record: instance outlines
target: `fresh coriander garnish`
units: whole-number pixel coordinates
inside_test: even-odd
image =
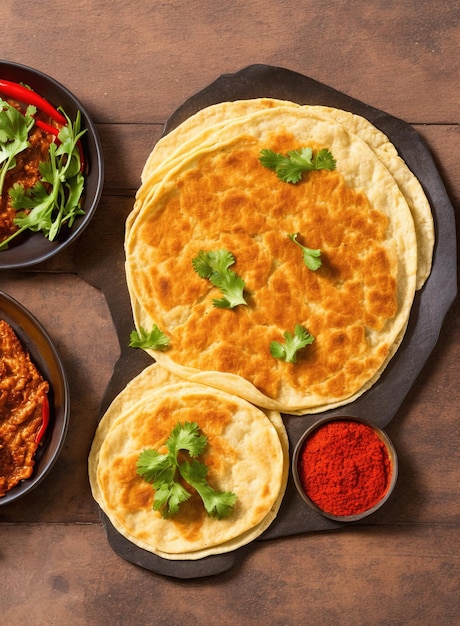
[[[222,250],[202,251],[192,261],[193,267],[200,277],[209,279],[212,284],[221,290],[224,297],[220,299],[213,299],[214,306],[220,308],[233,308],[239,305],[247,305],[244,294],[245,281],[229,268],[235,261],[233,254],[226,250]]]
[[[334,170],[336,166],[336,161],[331,153],[328,149],[324,148],[314,153],[312,149],[308,147],[304,147],[300,149],[288,151],[286,155],[281,154],[268,149],[262,149],[259,155],[259,159],[262,165],[275,171],[279,179],[288,183],[296,183],[301,180],[303,172],[325,169],[328,170]]]
[[[8,171],[16,166],[16,162],[15,157],[29,146],[28,135],[35,122],[33,115],[36,113],[36,107],[29,105],[24,115],[17,109],[0,98],[0,198],[2,194],[5,178]]]
[[[207,475],[208,469],[205,464],[198,461],[196,457],[203,453],[207,444],[207,437],[201,433],[197,423],[185,422],[184,424],[178,423],[171,432],[166,442],[167,454],[162,454],[153,449],[146,449],[139,456],[136,467],[137,473],[154,486],[155,492],[153,503],[153,509],[160,512],[165,519],[178,512],[180,504],[190,498],[191,494],[179,481],[180,477],[196,490],[200,496],[207,512],[210,516],[221,519],[231,514],[237,496],[230,492],[215,491],[207,482]],[[192,459],[179,462],[179,451],[185,451]]]
[[[150,331],[147,330],[141,326],[138,331],[133,330],[130,335],[130,341],[129,346],[135,348],[152,349],[162,351],[168,348],[170,344],[170,340],[159,328],[155,323]]]
[[[298,245],[302,250],[302,254],[304,263],[310,270],[315,271],[322,265],[321,256],[321,250],[317,249],[312,249],[302,245],[297,240],[298,233],[294,233],[292,234],[288,234],[288,238]]]
[[[0,244],[0,248],[6,248],[10,241],[24,231],[40,232],[51,241],[55,239],[64,223],[70,228],[73,224],[75,218],[85,212],[81,208],[81,200],[84,184],[84,177],[81,171],[81,162],[78,143],[85,131],[80,131],[81,116],[79,111],[74,124],[64,113],[68,123],[61,128],[58,135],[59,143],[51,143],[49,149],[49,161],[39,163],[41,178],[32,188],[26,190],[22,184],[15,183],[9,191],[13,207],[18,212],[13,222],[19,227],[12,235]]]
[[[273,357],[291,363],[296,363],[297,351],[313,343],[314,338],[301,324],[296,324],[295,326],[294,335],[287,331],[283,335],[285,339],[285,344],[279,342],[273,341],[270,344],[270,352]]]

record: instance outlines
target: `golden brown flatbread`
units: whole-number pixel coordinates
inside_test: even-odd
[[[175,152],[179,156],[194,149],[199,145],[203,144],[213,137],[226,125],[246,116],[266,109],[270,109],[280,106],[292,106],[296,107],[301,105],[288,101],[270,98],[253,99],[221,102],[204,108],[188,118],[158,141],[146,161],[141,176],[142,182],[147,181],[153,172],[167,160],[175,158]]]
[[[312,106],[309,110],[323,116],[329,116],[366,142],[394,178],[409,207],[414,223],[417,242],[417,273],[416,290],[421,289],[430,273],[434,246],[434,223],[429,202],[419,181],[398,154],[396,149],[385,134],[363,117],[346,111],[330,107]]]
[[[126,237],[126,269],[136,326],[148,328],[155,322],[172,340],[169,351],[149,351],[159,363],[179,376],[219,388],[242,397],[262,407],[294,414],[321,411],[353,401],[377,380],[402,339],[415,292],[417,267],[417,242],[412,212],[393,176],[366,142],[324,113],[304,107],[278,106],[244,116],[220,128],[218,134],[168,164],[172,167],[160,181],[153,171],[151,191],[144,181]],[[237,261],[232,269],[246,281],[249,305],[230,310],[216,309],[211,302],[219,292],[194,272],[191,262],[200,250],[223,249],[231,251]],[[305,146],[329,149],[337,160],[337,170],[309,172],[297,185],[282,182],[258,161],[259,150],[269,148],[282,153]],[[271,341],[282,341],[284,332],[292,332],[296,323],[305,326],[316,340],[300,354],[295,365],[272,358],[269,349]],[[297,232],[302,244],[322,251],[323,266],[314,273],[303,265],[299,250],[286,235]]]
[[[259,98],[220,103],[206,107],[190,117],[166,135],[157,143],[146,161],[141,178],[143,184],[137,196],[136,209],[129,217],[128,226],[134,218],[143,201],[144,193],[150,193],[158,180],[188,153],[217,139],[225,126],[247,116],[262,110],[289,106],[305,110],[340,123],[348,132],[356,135],[369,146],[395,179],[410,208],[414,221],[417,239],[418,259],[416,288],[420,290],[430,272],[434,245],[434,225],[429,202],[420,183],[398,154],[396,149],[387,136],[364,117],[337,108],[317,105],[301,105],[290,101],[268,98]]]
[[[167,559],[195,559],[236,549],[259,536],[275,518],[283,497],[287,482],[289,462],[287,435],[280,415],[273,412],[265,413],[239,398],[209,387],[180,380],[155,363],[129,383],[113,402],[101,420],[94,439],[89,458],[89,475],[93,495],[116,529],[135,545]],[[196,421],[209,440],[204,459],[209,469],[208,480],[215,489],[234,492],[238,497],[230,517],[219,520],[207,515],[196,494],[184,503],[177,514],[164,519],[159,512],[152,509],[154,490],[136,472],[136,462],[143,449],[154,448],[160,450],[175,424]]]

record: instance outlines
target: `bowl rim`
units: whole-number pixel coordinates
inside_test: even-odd
[[[15,247],[0,252],[0,270],[20,269],[35,266],[55,256],[74,242],[83,232],[89,224],[96,210],[101,198],[104,184],[104,161],[101,141],[97,129],[88,112],[79,99],[66,87],[56,79],[40,70],[17,62],[0,59],[0,78],[3,72],[11,74],[16,71],[22,75],[29,75],[33,83],[32,87],[37,93],[41,93],[35,84],[41,80],[48,89],[56,90],[81,113],[81,127],[87,130],[82,139],[87,144],[86,149],[87,157],[91,147],[90,170],[85,176],[88,181],[93,174],[95,183],[90,186],[93,190],[84,214],[79,218],[75,222],[64,238],[50,242],[40,233],[31,233],[26,241],[18,246],[25,245],[33,238],[45,240],[37,254],[31,254],[30,258],[17,258],[21,255],[14,254]],[[21,76],[17,82],[23,82],[25,77]],[[8,259],[8,251],[12,253]],[[13,80],[10,76],[9,80]]]
[[[382,507],[391,495],[395,487],[398,476],[398,459],[395,447],[387,434],[378,426],[369,420],[357,416],[345,415],[340,415],[324,417],[311,424],[301,435],[294,448],[291,464],[291,471],[296,489],[303,502],[316,512],[329,519],[339,522],[352,522],[360,520],[372,514]],[[319,428],[328,423],[338,421],[351,421],[363,424],[373,430],[386,447],[391,464],[392,471],[388,487],[383,497],[372,507],[356,514],[342,516],[333,514],[323,510],[312,500],[306,494],[301,480],[298,471],[299,458],[305,442],[311,434]]]

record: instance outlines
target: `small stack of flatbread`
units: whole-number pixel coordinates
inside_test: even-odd
[[[209,387],[182,380],[154,363],[132,381],[115,399],[101,420],[89,455],[89,475],[93,496],[118,531],[136,545],[161,557],[172,560],[193,560],[230,551],[249,543],[261,534],[275,518],[285,492],[288,476],[288,439],[280,413],[264,411],[237,397]],[[208,516],[196,493],[182,504],[177,514],[167,519],[153,509],[154,489],[136,471],[137,460],[144,449],[161,450],[175,424],[196,422],[209,441],[203,459],[208,468],[208,482],[217,491],[231,491],[237,498],[232,513],[223,520]]]
[[[137,331],[150,331],[156,325],[169,341],[167,349],[144,348],[157,361],[119,394],[99,425],[90,456],[90,478],[94,496],[119,532],[139,546],[169,559],[192,559],[233,549],[257,537],[275,518],[286,488],[288,456],[287,439],[280,413],[296,415],[319,413],[351,402],[375,384],[403,340],[416,290],[421,289],[430,271],[434,239],[432,212],[420,183],[405,164],[388,138],[364,118],[336,109],[271,99],[256,99],[217,104],[198,112],[159,141],[146,162],[133,211],[127,219],[125,245],[127,282]],[[191,506],[169,520],[152,510],[152,490],[135,474],[135,461],[143,447],[163,444],[175,422],[191,414],[210,437],[210,465],[215,483],[239,495],[234,514],[226,520],[209,519]],[[194,270],[193,261],[202,251],[229,250],[236,261],[231,269],[244,280],[247,304],[228,309],[213,306],[221,292]],[[283,154],[306,147],[333,153],[336,169],[305,172],[298,184],[286,183],[259,161],[262,149]],[[271,342],[282,342],[286,332],[292,333],[297,324],[308,330],[315,340],[299,352],[294,363],[275,358],[270,351]],[[321,251],[321,267],[314,272],[305,265],[299,248],[288,235],[295,234],[304,246]]]

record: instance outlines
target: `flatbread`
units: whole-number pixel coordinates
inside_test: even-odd
[[[255,539],[272,523],[281,504],[287,483],[289,464],[287,435],[280,415],[273,412],[265,413],[241,399],[211,388],[178,379],[155,363],[129,383],[113,402],[101,420],[92,445],[88,463],[90,482],[93,496],[119,533],[136,545],[163,558],[177,560],[188,559],[192,560],[233,550]],[[136,474],[136,461],[144,448],[160,449],[176,422],[197,422],[209,441],[204,460],[209,468],[208,481],[216,489],[235,492],[238,498],[232,514],[227,518],[220,520],[207,516],[196,494],[182,504],[178,515],[165,519],[152,508],[154,489]]]
[[[410,209],[414,223],[417,242],[417,272],[416,289],[420,290],[423,286],[430,273],[431,269],[435,235],[434,230],[434,223],[430,205],[422,186],[417,178],[411,171],[397,152],[395,147],[385,134],[363,117],[346,111],[330,107],[313,106],[308,109],[323,116],[330,116],[366,142],[394,178]]]
[[[416,286],[417,240],[411,211],[393,176],[366,142],[329,117],[304,107],[279,106],[243,117],[219,129],[218,137],[170,162],[171,168],[161,181],[155,180],[150,193],[143,189],[142,202],[128,228],[126,239],[126,272],[136,325],[148,328],[155,322],[171,339],[171,348],[165,352],[149,351],[160,364],[181,377],[223,389],[266,408],[294,414],[323,411],[353,401],[375,382],[397,349],[408,320]],[[200,250],[221,249],[231,250],[237,262],[233,268],[246,282],[249,304],[233,310],[216,309],[211,302],[220,293],[193,271],[192,260]],[[305,146],[329,149],[337,160],[337,171],[310,172],[299,185],[280,182],[274,173],[261,166],[257,157],[263,147],[283,152]],[[284,332],[293,332],[296,323],[304,325],[315,338],[314,344],[300,354],[295,365],[273,359],[269,352],[270,341],[282,341]],[[304,267],[299,250],[286,236],[297,231],[302,244],[322,250],[323,266],[315,273]]]
[[[419,181],[407,166],[388,137],[364,117],[337,108],[318,105],[302,105],[290,101],[270,98],[253,99],[219,103],[206,107],[190,117],[158,141],[147,160],[141,175],[142,185],[137,196],[136,208],[128,218],[128,228],[142,204],[145,193],[151,193],[152,189],[167,171],[183,158],[186,154],[217,139],[225,126],[247,116],[262,110],[288,106],[302,109],[339,123],[349,132],[356,135],[369,146],[393,176],[411,211],[416,231],[418,256],[417,277],[416,289],[421,289],[430,272],[434,245],[434,223],[429,202]]]
[[[176,152],[179,156],[193,149],[198,145],[202,145],[228,123],[232,123],[238,119],[266,109],[270,109],[281,106],[291,106],[298,107],[299,105],[290,101],[270,98],[258,98],[246,100],[227,101],[205,107],[188,118],[158,141],[147,159],[141,174],[142,182],[147,181],[157,168],[161,167],[166,160],[173,158]]]

